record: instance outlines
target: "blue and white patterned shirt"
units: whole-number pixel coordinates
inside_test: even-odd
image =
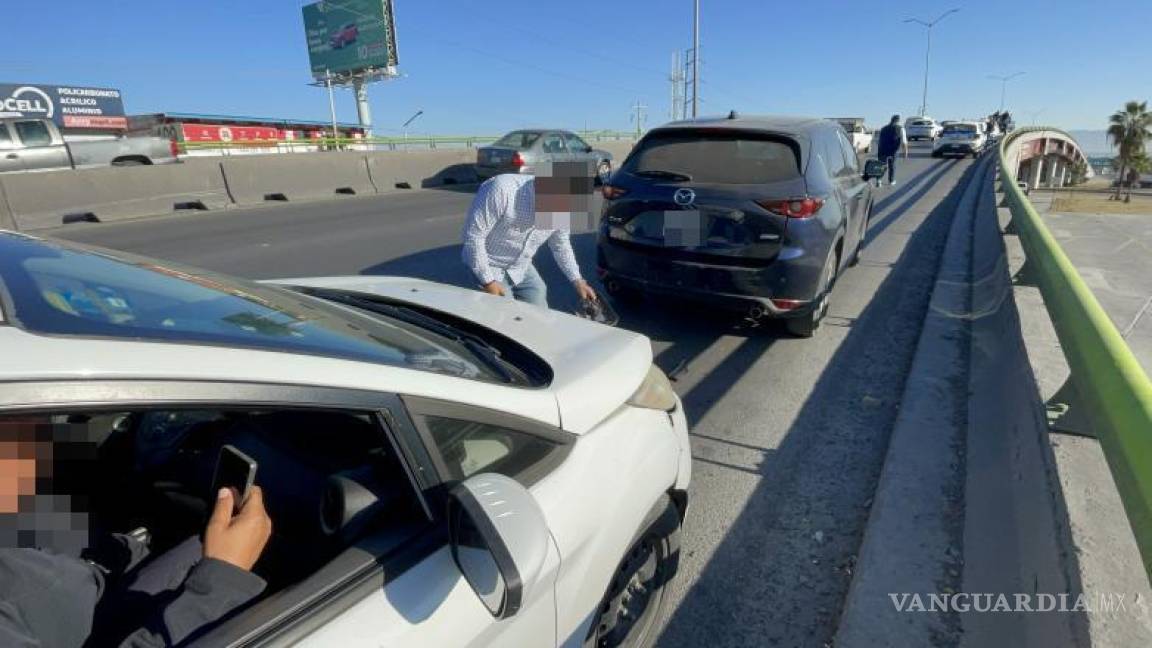
[[[505,272],[513,284],[521,282],[539,247],[547,241],[560,268],[572,283],[582,278],[575,256],[567,229],[545,229],[536,227],[534,176],[518,174],[502,174],[485,181],[479,188],[469,211],[463,231],[463,261],[482,285],[494,281],[503,281]]]

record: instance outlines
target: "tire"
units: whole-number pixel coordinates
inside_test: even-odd
[[[677,573],[681,540],[681,523],[679,514],[668,495],[662,495],[643,524],[643,531],[636,537],[618,566],[597,611],[597,616],[584,643],[584,648],[602,647],[646,648],[654,642],[664,610],[667,585]]]
[[[119,160],[111,162],[111,166],[117,166],[121,167],[132,166],[142,166],[146,164],[138,159],[126,159],[124,160]]]
[[[822,272],[820,283],[817,294],[817,302],[810,311],[803,316],[784,319],[785,327],[792,336],[803,338],[810,338],[817,332],[828,310],[830,288],[834,282],[839,256],[835,253],[831,253]]]

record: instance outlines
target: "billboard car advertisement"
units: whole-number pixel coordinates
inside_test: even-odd
[[[327,0],[306,5],[302,8],[312,76],[321,81],[328,75],[346,75],[374,68],[389,68],[397,65],[395,30],[391,0]]]
[[[51,118],[59,127],[66,128],[126,129],[127,123],[120,91],[116,89],[66,86],[0,83],[0,116]]]

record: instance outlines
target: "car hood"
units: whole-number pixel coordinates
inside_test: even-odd
[[[340,289],[368,293],[408,302],[469,320],[505,335],[523,345],[548,363],[555,376],[548,388],[555,396],[562,429],[578,434],[586,432],[623,405],[643,381],[652,362],[651,342],[643,335],[605,326],[564,313],[480,292],[418,279],[376,276],[273,279],[265,283]]]

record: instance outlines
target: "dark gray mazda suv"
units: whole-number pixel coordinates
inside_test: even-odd
[[[870,159],[863,170],[841,127],[833,121],[811,118],[742,116],[732,113],[725,117],[677,121],[652,130],[639,141],[630,155],[602,189],[606,199],[598,237],[598,271],[608,291],[622,297],[644,293],[659,293],[741,309],[753,317],[783,318],[790,332],[807,338],[815,332],[827,310],[829,292],[840,271],[857,260],[874,200],[867,180],[881,175],[881,162]]]

